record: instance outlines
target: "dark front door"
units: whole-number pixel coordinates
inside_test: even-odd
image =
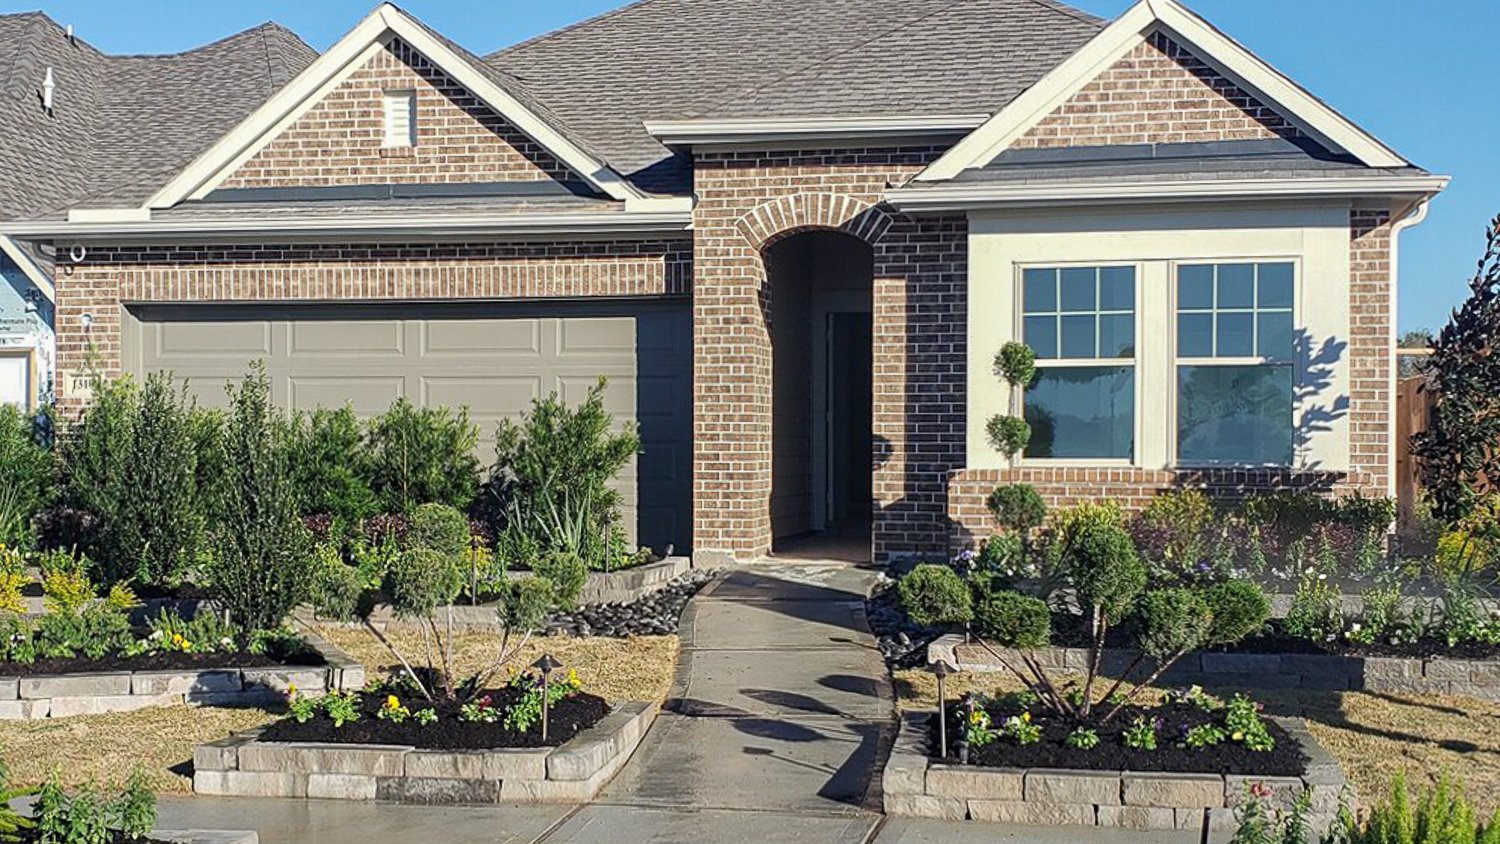
[[[870,313],[830,313],[827,326],[828,360],[827,463],[827,527],[832,529],[867,525],[871,517],[872,401],[872,318]]]

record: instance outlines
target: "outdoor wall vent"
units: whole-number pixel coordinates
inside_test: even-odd
[[[42,105],[45,112],[49,114],[53,112],[56,84],[52,67],[47,67],[41,87]]]
[[[67,39],[70,43],[75,43],[75,32],[74,25],[70,23],[66,27],[66,35]]]

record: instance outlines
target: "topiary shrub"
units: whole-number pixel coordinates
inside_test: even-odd
[[[554,599],[557,605],[565,609],[573,608],[587,580],[588,568],[581,557],[574,553],[563,551],[553,551],[542,555],[535,562],[533,571],[535,575],[549,582],[552,587]]]
[[[987,420],[986,431],[989,444],[1007,458],[1011,458],[1024,451],[1030,441],[1032,433],[1031,426],[1023,418],[1016,416],[996,415]]]
[[[1106,626],[1118,624],[1130,613],[1147,583],[1147,569],[1138,556],[1128,533],[1119,523],[1083,522],[1068,536],[1060,558],[1061,566],[1085,615]]]
[[[452,604],[463,585],[462,572],[455,557],[430,548],[414,547],[400,553],[392,563],[386,576],[385,589],[392,611],[399,617],[409,619],[427,619],[440,607]]]
[[[471,549],[471,534],[467,518],[457,510],[447,505],[438,503],[426,503],[418,506],[410,516],[404,540],[408,547],[430,549],[455,558],[465,557]]]
[[[1219,645],[1233,644],[1240,641],[1263,628],[1271,613],[1271,601],[1260,584],[1252,580],[1231,580],[1211,586],[1202,594],[1213,620],[1205,643]]]
[[[1002,646],[1012,648],[1041,648],[1051,643],[1051,613],[1045,602],[1038,598],[1011,591],[999,591],[982,598],[974,609],[974,630]]]
[[[916,567],[897,583],[898,596],[902,607],[915,624],[934,627],[967,623],[973,619],[973,600],[969,585],[952,569],[944,565],[924,564]]]
[[[1201,646],[1207,639],[1213,623],[1209,606],[1199,591],[1177,587],[1148,591],[1141,599],[1138,610],[1141,627],[1138,640],[1141,651],[1147,656],[1163,664]]]
[[[1048,508],[1039,493],[1029,484],[1018,483],[995,487],[986,499],[986,505],[998,524],[1004,529],[1025,535],[1044,524]]]

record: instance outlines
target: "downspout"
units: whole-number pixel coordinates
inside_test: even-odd
[[[1387,454],[1388,497],[1393,499],[1397,496],[1396,478],[1397,434],[1397,417],[1395,405],[1399,375],[1398,371],[1399,357],[1397,343],[1397,327],[1399,288],[1399,247],[1400,235],[1405,229],[1416,226],[1426,219],[1430,205],[1431,197],[1426,197],[1416,202],[1403,217],[1392,224],[1390,238],[1390,267],[1391,291],[1389,307],[1389,322],[1392,334],[1388,352],[1389,358],[1388,394],[1391,405],[1391,412],[1388,419],[1389,439],[1392,445]]]

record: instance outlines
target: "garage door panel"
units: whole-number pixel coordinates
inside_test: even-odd
[[[225,382],[239,380],[252,360],[265,359],[275,401],[298,410],[349,405],[362,417],[377,415],[403,394],[422,406],[467,406],[481,437],[475,454],[485,466],[494,461],[493,438],[500,418],[519,418],[536,398],[555,391],[572,406],[582,401],[601,375],[608,377],[604,406],[620,420],[639,419],[643,450],[611,484],[621,493],[623,516],[634,540],[660,548],[671,543],[681,552],[690,549],[691,472],[691,320],[685,307],[643,307],[634,314],[600,313],[608,306],[586,303],[536,305],[406,303],[363,307],[354,312],[326,305],[147,305],[128,309],[122,350],[127,369],[137,374],[170,369],[206,407],[226,406]]]
[[[519,318],[511,320],[454,320],[426,321],[420,324],[423,337],[422,352],[424,357],[448,357],[464,359],[480,353],[490,360],[515,358],[523,360],[540,358],[543,353],[542,320]]]
[[[287,328],[289,338],[287,356],[292,359],[305,358],[324,360],[331,356],[346,357],[383,356],[390,357],[402,357],[406,347],[404,325],[398,321],[347,321],[319,320],[291,322]]]

